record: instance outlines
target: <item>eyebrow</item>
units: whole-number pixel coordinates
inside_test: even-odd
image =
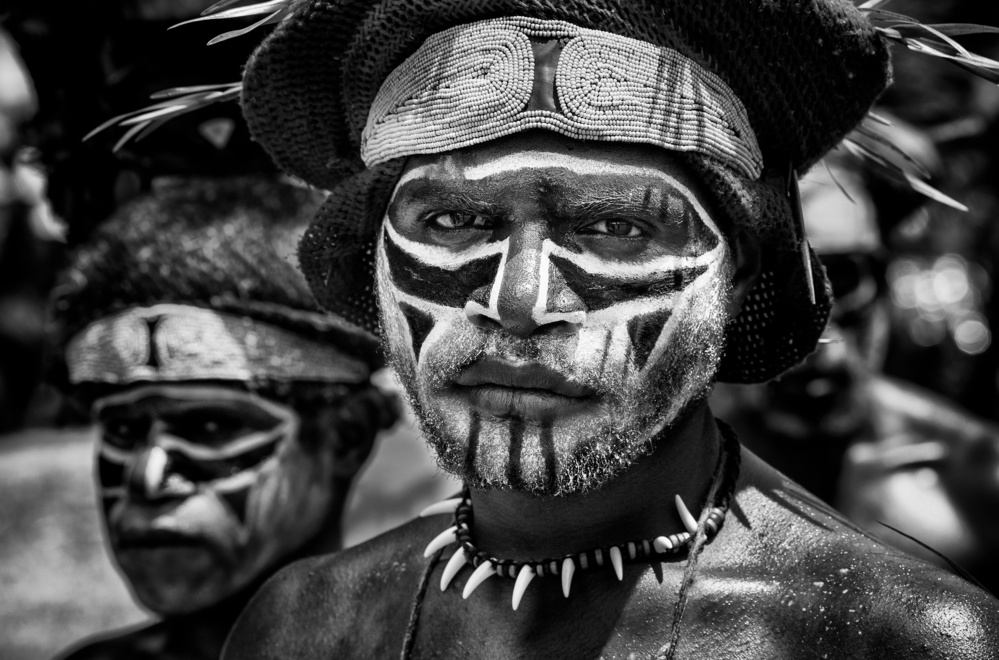
[[[501,211],[496,204],[486,201],[479,197],[457,188],[461,186],[466,188],[471,187],[465,181],[442,181],[421,177],[409,180],[397,188],[390,204],[390,209],[401,201],[416,202],[432,199],[432,206],[442,208],[466,210],[493,216]]]
[[[551,198],[543,199],[543,203],[554,204],[549,208],[563,216],[574,218],[592,216],[633,215],[637,212],[647,214],[664,224],[669,224],[671,220],[688,215],[693,211],[693,207],[682,192],[675,186],[668,183],[661,187],[654,186],[650,184],[623,189],[615,185],[602,187],[586,186],[574,186],[573,194],[559,196],[552,191]]]
[[[574,181],[560,172],[545,174],[540,182],[532,182],[541,204],[552,216],[573,219],[589,216],[626,215],[644,211],[665,224],[677,216],[691,214],[693,208],[682,188],[673,180],[662,180],[656,184],[622,185],[620,177],[613,175],[589,177],[585,183]],[[482,184],[478,181],[436,179],[419,175],[406,181],[397,188],[390,204],[390,210],[400,202],[417,203],[430,199],[425,205],[443,209],[463,210],[491,216],[503,215],[503,204],[485,200],[477,193]],[[510,187],[516,186],[517,175],[511,172]]]

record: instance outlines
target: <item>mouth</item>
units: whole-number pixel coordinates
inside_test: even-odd
[[[594,402],[597,395],[592,389],[572,382],[554,370],[537,363],[513,363],[493,358],[484,358],[467,369],[454,381],[458,391],[474,408],[497,417],[518,417],[543,421],[549,421],[560,416],[572,414]]]
[[[204,545],[204,539],[167,529],[147,529],[145,530],[133,530],[120,534],[117,540],[117,546],[119,550],[131,550],[176,548],[200,546]]]

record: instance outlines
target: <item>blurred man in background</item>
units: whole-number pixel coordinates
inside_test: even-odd
[[[0,30],[0,433],[16,429],[23,421],[31,396],[40,377],[43,359],[45,304],[56,262],[58,233],[45,210],[37,173],[24,165],[21,144],[21,129],[36,111],[37,102],[34,89],[15,45],[6,33]]]
[[[940,553],[964,566],[995,593],[999,588],[999,574],[987,559],[999,546],[993,522],[999,509],[999,430],[924,389],[887,377],[881,371],[888,343],[890,296],[885,274],[888,263],[887,235],[927,200],[865,168],[845,151],[836,151],[802,180],[803,215],[810,240],[825,267],[837,299],[822,344],[806,361],[770,384],[755,386],[720,386],[713,397],[721,417],[734,425],[744,443],[771,464],[870,531],[900,547],[942,565],[950,566]],[[892,140],[930,169],[938,167],[934,147],[924,136],[897,123],[890,131]]]
[[[91,413],[99,431],[96,478],[109,550],[137,600],[161,619],[152,625],[90,639],[69,656],[77,658],[216,658],[230,625],[256,587],[276,569],[293,558],[340,549],[342,512],[352,481],[371,450],[376,434],[397,420],[397,401],[370,383],[371,372],[380,365],[376,341],[367,334],[318,311],[292,257],[299,236],[319,200],[317,194],[269,177],[161,182],[160,189],[117,212],[73,257],[57,293],[56,308],[70,397]]]
[[[38,113],[20,134],[36,151],[54,209],[66,220],[73,263],[59,290],[60,362],[69,348],[79,368],[60,379],[75,403],[61,421],[96,421],[100,430],[97,491],[112,557],[141,605],[164,619],[159,625],[86,643],[81,654],[130,656],[138,645],[188,658],[212,653],[241,602],[272,569],[295,556],[338,548],[362,540],[401,521],[453,488],[439,479],[424,449],[388,439],[374,450],[383,456],[355,489],[342,517],[348,490],[377,430],[399,414],[392,398],[371,385],[367,374],[379,364],[370,341],[308,311],[312,295],[300,288],[293,253],[302,218],[317,202],[316,196],[280,178],[267,155],[251,142],[236,103],[211,104],[175,118],[154,132],[119,141],[128,128],[107,130],[83,142],[84,135],[109,118],[148,105],[150,94],[172,87],[232,82],[254,42],[236,40],[208,48],[215,26],[166,29],[201,12],[211,1],[126,0],[109,3],[37,1],[5,7],[4,23],[15,36],[38,89]],[[92,499],[90,433],[45,428],[0,438],[0,494],[7,504],[0,513],[0,581],[10,585],[0,606],[0,656],[13,659],[45,657],[88,632],[122,626],[141,617],[107,564]],[[287,346],[266,344],[274,333],[231,331],[227,313],[252,327],[275,325],[285,336],[346,357],[343,363],[309,359],[311,373],[271,373],[289,359]],[[23,248],[3,284],[21,285],[37,275],[51,279],[64,250],[50,264],[28,263]],[[148,354],[129,380],[111,366],[89,362],[118,349]],[[32,388],[16,353],[0,356],[0,367],[13,369],[27,401]],[[226,375],[216,369],[241,351],[256,351],[256,360]],[[121,325],[127,344],[86,344]],[[37,328],[40,342],[45,288],[38,297]],[[184,523],[194,530],[188,537],[170,532]],[[183,365],[179,373],[154,365]],[[201,325],[215,330],[190,337]],[[401,423],[398,434],[414,433]]]

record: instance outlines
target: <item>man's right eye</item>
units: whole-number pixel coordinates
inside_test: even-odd
[[[102,436],[105,442],[121,449],[130,449],[139,442],[145,439],[149,432],[150,424],[147,420],[129,420],[125,421],[115,420],[110,420],[102,423],[103,431]]]
[[[433,228],[447,230],[476,229],[483,229],[488,227],[489,223],[488,219],[484,216],[472,213],[447,212],[435,215],[429,218],[428,222]]]

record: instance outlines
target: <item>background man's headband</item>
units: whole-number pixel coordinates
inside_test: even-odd
[[[387,77],[372,104],[362,136],[361,156],[368,167],[407,155],[440,153],[489,141],[499,137],[540,127],[577,139],[646,143],[676,151],[701,153],[718,159],[752,181],[762,172],[763,157],[745,108],[733,91],[719,78],[679,52],[615,34],[577,27],[564,21],[507,16],[456,26],[427,38],[419,49]]]
[[[341,352],[331,345],[317,342],[254,319],[186,305],[162,304],[146,308],[134,308],[94,321],[67,343],[66,356],[70,382],[76,384],[83,382],[127,384],[140,381],[171,382],[194,380],[233,380],[247,382],[259,380],[304,381],[353,384],[367,381],[371,369],[363,362]]]

